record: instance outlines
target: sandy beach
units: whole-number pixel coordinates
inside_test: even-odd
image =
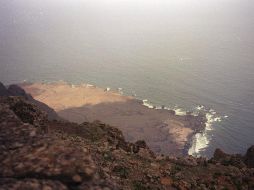
[[[186,148],[190,142],[193,135],[204,127],[205,122],[205,118],[201,116],[197,116],[187,115],[183,116],[175,115],[173,111],[162,109],[152,109],[144,106],[142,101],[135,99],[134,97],[121,95],[119,92],[107,90],[88,84],[73,85],[63,82],[56,82],[52,83],[45,83],[19,84],[25,91],[33,96],[37,100],[46,104],[55,110],[59,116],[70,121],[79,123],[86,122],[90,122],[97,120],[116,127],[123,131],[123,133],[127,141],[145,140],[152,150],[158,153],[176,155],[181,155],[186,153]]]

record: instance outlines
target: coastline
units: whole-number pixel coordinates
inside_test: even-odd
[[[201,133],[205,130],[206,120],[205,115],[201,114],[194,115],[190,113],[186,113],[186,115],[178,110],[175,111],[163,106],[157,107],[149,104],[148,100],[139,100],[134,97],[124,95],[121,89],[115,90],[111,90],[108,87],[104,89],[88,84],[75,85],[60,81],[61,82],[41,83],[23,83],[19,84],[26,92],[32,95],[35,99],[44,103],[51,107],[57,112],[59,116],[72,122],[82,123],[85,122],[91,122],[95,120],[99,120],[103,122],[117,127],[122,130],[127,141],[133,142],[140,139],[145,140],[154,152],[167,155],[168,154],[176,156],[187,155],[192,145],[192,142],[196,134]]]

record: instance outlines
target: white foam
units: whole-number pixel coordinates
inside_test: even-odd
[[[94,87],[94,85],[90,84],[86,84],[86,87]]]
[[[175,110],[174,108],[175,114],[176,115],[183,116],[187,114],[188,113],[180,108],[176,108]]]
[[[110,91],[110,88],[108,86],[105,90],[106,92]]]
[[[200,151],[204,149],[209,145],[210,139],[208,134],[208,130],[209,131],[214,129],[212,127],[215,122],[221,122],[222,120],[220,116],[214,111],[216,110],[211,109],[208,111],[204,108],[206,107],[200,107],[200,106],[195,109],[200,110],[207,111],[206,115],[207,122],[206,122],[204,131],[199,133],[195,134],[192,140],[192,144],[188,151],[188,154],[194,156],[199,157],[200,155]]]
[[[203,110],[205,107],[203,105],[199,105],[195,108],[198,110]]]
[[[164,109],[167,110],[172,110],[170,107],[166,107],[165,105]]]
[[[200,151],[204,149],[208,146],[210,141],[210,137],[208,133],[211,130],[213,130],[212,125],[213,127],[213,124],[217,122],[217,123],[222,121],[222,118],[218,115],[214,109],[206,109],[205,106],[201,105],[199,105],[193,110],[192,115],[197,116],[198,116],[200,112],[206,113],[205,114],[205,116],[207,121],[205,124],[205,129],[201,132],[195,134],[192,140],[191,146],[188,151],[188,154],[194,156],[198,157],[201,156],[200,153]],[[183,116],[187,114],[187,111],[183,110],[183,109],[178,107],[178,106],[173,107],[175,108],[165,107],[164,108],[164,109],[169,110],[173,110],[175,111],[175,115]],[[149,108],[162,109],[162,106],[156,106],[156,107],[150,103],[147,99],[145,99],[141,101],[143,101],[143,105]]]
[[[212,109],[210,109],[209,112],[214,115],[216,114],[216,111]]]
[[[144,99],[143,101],[143,105],[151,109],[155,107],[150,103],[149,103],[147,99]]]
[[[121,88],[116,89],[118,90],[118,94],[119,92],[122,96],[123,94],[123,89]]]
[[[194,156],[198,156],[196,157],[200,156],[199,154],[200,150],[201,150],[207,147],[209,143],[209,141],[206,131],[202,133],[196,133],[194,137],[193,136],[192,145],[188,151],[188,154]]]
[[[143,101],[143,105],[151,109],[162,110],[160,109],[171,110],[175,111],[175,115],[182,116],[187,115],[187,111],[183,110],[182,108],[178,108],[178,106],[176,106],[173,108],[172,108],[165,106],[156,106],[151,103],[146,99],[143,99],[145,100],[141,100]]]
[[[220,122],[221,121],[221,117],[217,117],[215,118],[214,119],[215,122]]]

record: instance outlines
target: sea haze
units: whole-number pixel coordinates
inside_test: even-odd
[[[230,153],[243,153],[247,147],[254,143],[254,13],[254,0],[114,0],[12,0],[10,1],[0,1],[0,80],[6,84],[18,82],[25,80],[32,81],[53,81],[61,79],[73,83],[89,82],[104,87],[109,86],[113,88],[121,87],[126,94],[136,94],[138,99],[146,99],[156,106],[163,105],[179,110],[204,111],[209,119],[206,132],[198,135],[194,142],[191,153],[196,154],[210,156],[215,148],[219,147]]]

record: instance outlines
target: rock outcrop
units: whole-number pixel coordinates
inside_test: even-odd
[[[0,82],[0,96],[9,96],[10,94],[4,85]]]
[[[248,149],[246,154],[244,158],[246,160],[244,160],[246,165],[249,167],[254,167],[254,145],[252,146]]]
[[[69,141],[65,141],[45,133],[40,129],[41,123],[45,121],[45,116],[43,112],[38,111],[36,107],[24,101],[23,103],[21,98],[13,97],[9,97],[7,101],[6,99],[0,101],[0,153],[1,151],[0,160],[1,165],[0,176],[0,189],[73,189],[77,189],[81,185],[89,189],[97,186],[103,188],[103,186],[107,187],[101,179],[95,175],[96,167],[88,151],[85,147],[76,147]],[[24,114],[20,113],[24,110]],[[27,121],[29,115],[30,119]]]
[[[32,125],[36,127],[44,128],[47,124],[47,114],[43,111],[42,111],[37,107],[33,105],[22,97],[14,97],[16,98],[10,97],[4,97],[0,99],[0,103],[8,105],[10,110],[11,110],[16,114],[14,115],[18,116],[23,123],[27,123]]]
[[[149,148],[144,141],[138,141],[135,143],[130,143],[126,142],[121,131],[115,128],[97,121],[90,123],[77,124],[64,121],[51,121],[47,119],[46,114],[33,104],[21,97],[0,97],[0,190],[19,190],[34,189],[48,190],[52,189],[63,190],[87,190],[132,189],[136,190],[149,189],[169,189],[190,190],[195,189],[199,190],[212,189],[218,190],[225,189],[236,190],[241,189],[246,190],[254,188],[253,147],[249,148],[245,156],[227,154],[218,149],[213,157],[210,161],[204,158],[184,157],[172,157],[160,155],[155,155]]]
[[[62,120],[62,118],[60,118],[54,110],[45,104],[41,102],[34,99],[31,95],[26,93],[20,86],[16,85],[10,85],[7,89],[0,81],[0,96],[6,96],[4,97],[11,96],[17,96],[22,97],[26,100],[35,105],[41,110],[47,113],[47,116],[49,120]]]

